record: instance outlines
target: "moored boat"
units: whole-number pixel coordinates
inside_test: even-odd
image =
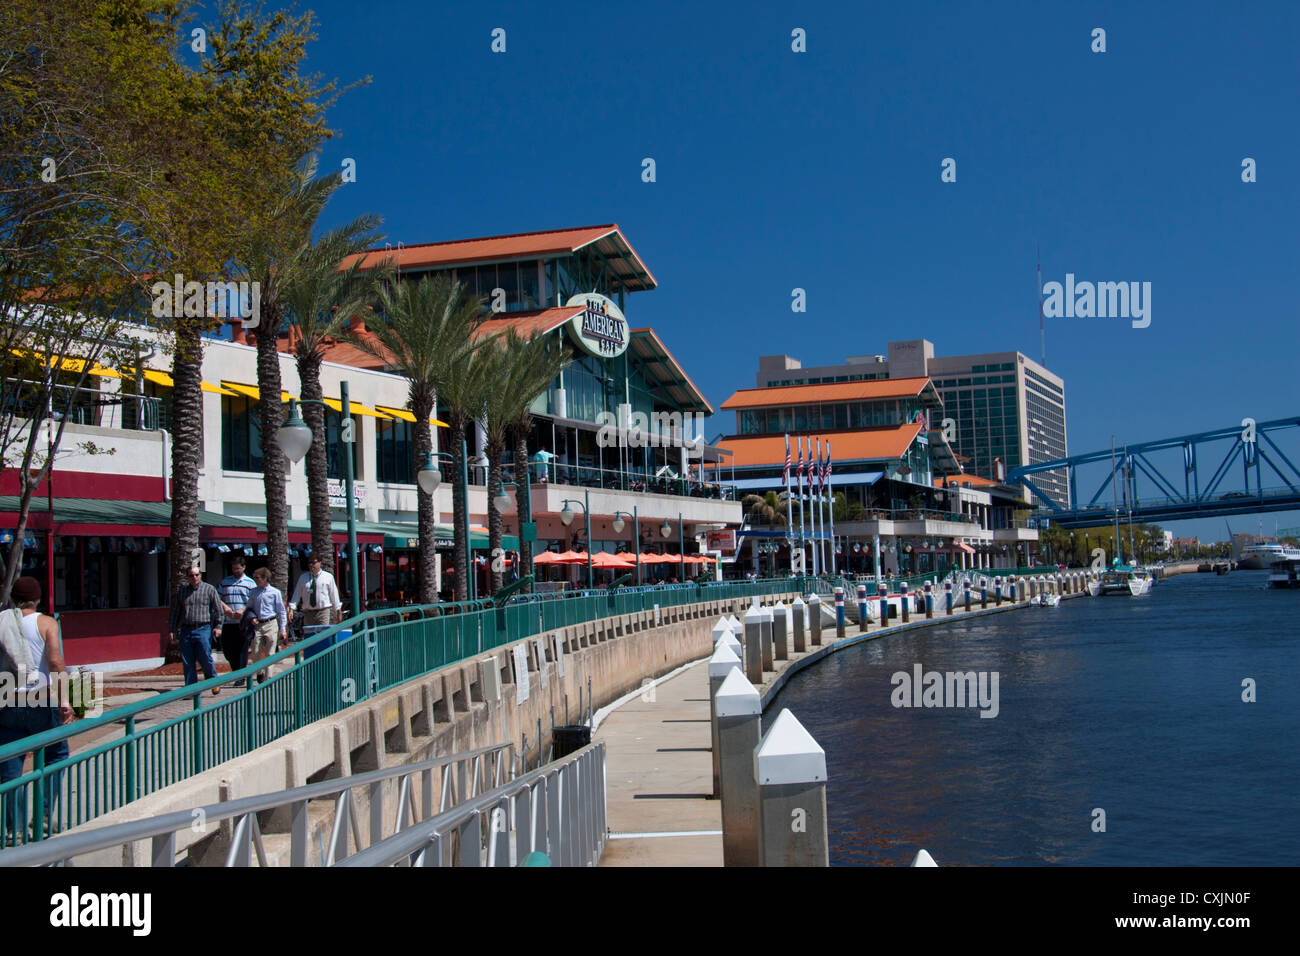
[[[1273,562],[1267,581],[1267,587],[1279,589],[1295,589],[1300,588],[1300,558],[1289,558]]]

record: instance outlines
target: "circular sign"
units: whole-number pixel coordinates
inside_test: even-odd
[[[595,293],[581,293],[570,298],[566,304],[567,308],[582,306],[583,311],[574,317],[569,326],[572,336],[579,346],[592,355],[604,358],[616,357],[626,350],[629,340],[629,333],[626,319],[615,303],[605,296]]]

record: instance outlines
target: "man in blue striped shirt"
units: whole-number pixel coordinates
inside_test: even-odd
[[[232,573],[221,581],[218,590],[219,595],[226,608],[227,617],[222,627],[221,640],[222,651],[232,669],[237,671],[247,666],[247,647],[242,632],[240,621],[250,594],[256,586],[255,582],[245,574],[246,563],[243,555],[235,555],[231,562]]]

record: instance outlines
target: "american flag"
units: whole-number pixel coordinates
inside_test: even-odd
[[[829,440],[826,447],[826,463],[824,473],[825,479],[829,484],[832,474],[831,446]]]
[[[804,472],[803,447],[803,438],[801,436],[797,438],[797,456],[796,475],[802,493],[802,484]]]
[[[818,487],[819,497],[824,495],[826,471],[825,470],[825,462],[822,454],[821,443],[821,439],[818,439]]]
[[[785,436],[785,462],[783,472],[783,483],[788,491],[789,486],[791,465],[791,459],[789,439],[788,433]]]

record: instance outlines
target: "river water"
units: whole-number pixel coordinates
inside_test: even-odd
[[[764,730],[783,708],[789,708],[827,752],[831,865],[907,864],[922,846],[942,865],[1294,865],[1300,862],[1300,628],[1300,591],[1264,590],[1264,572],[1235,572],[1228,575],[1186,574],[1158,583],[1146,597],[1071,598],[1055,609],[1025,609],[884,638],[833,655],[793,678],[764,716]],[[925,672],[998,672],[997,716],[982,719],[978,707],[896,707],[898,671],[911,675],[918,662]],[[1256,702],[1243,702],[1245,679],[1254,679]]]

